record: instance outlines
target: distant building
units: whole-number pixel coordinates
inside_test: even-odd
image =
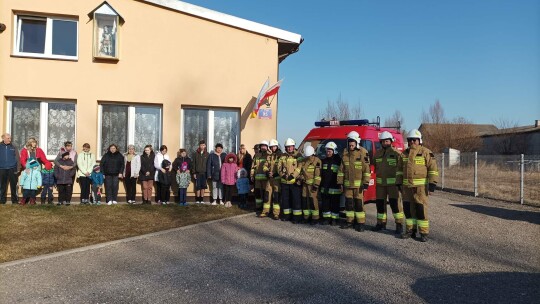
[[[535,123],[532,125],[517,127],[502,129],[497,129],[497,131],[482,135],[483,146],[479,152],[481,154],[503,154],[510,155],[515,154],[540,155],[540,131],[539,120],[535,120]]]

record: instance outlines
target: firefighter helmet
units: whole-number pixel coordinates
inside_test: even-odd
[[[337,151],[337,145],[332,141],[328,142],[325,146],[325,149],[331,149],[334,151],[334,155],[335,154],[339,153]]]
[[[269,146],[269,145],[268,141],[264,140],[262,140],[259,145],[264,145]]]
[[[393,136],[390,132],[386,131],[383,131],[383,132],[379,134],[379,140],[382,141],[388,139],[392,141],[390,142],[394,142],[394,140],[395,140]]]
[[[284,145],[285,147],[290,146],[295,146],[295,141],[293,139],[289,138],[287,138]]]
[[[407,140],[410,139],[419,139],[421,145],[422,143],[422,135],[420,131],[416,129],[411,129],[407,134]]]
[[[304,155],[305,157],[309,157],[313,155],[315,151],[313,147],[310,145],[308,146],[306,146],[304,150]]]
[[[355,131],[352,131],[347,134],[347,141],[353,140],[356,141],[357,145],[357,147],[360,146],[361,139],[359,133]]]
[[[279,146],[279,144],[277,140],[275,139],[271,139],[269,143],[269,145],[270,147],[275,146]]]

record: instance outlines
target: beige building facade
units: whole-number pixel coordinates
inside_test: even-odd
[[[279,62],[298,50],[302,40],[300,35],[217,12],[175,0],[111,0],[106,2],[95,0],[76,1],[68,0],[1,0],[0,5],[0,22],[6,27],[0,34],[0,94],[2,101],[0,120],[3,130],[12,134],[13,141],[21,148],[28,137],[36,137],[49,158],[54,158],[64,141],[71,140],[79,152],[83,143],[89,143],[99,159],[110,143],[116,143],[124,153],[128,144],[135,144],[139,153],[147,143],[156,147],[166,144],[172,159],[179,148],[185,148],[191,153],[200,139],[205,139],[210,147],[219,142],[229,151],[237,152],[240,142],[251,147],[262,139],[276,138],[278,101],[276,97],[268,108],[272,113],[272,119],[249,119],[252,107],[263,83],[269,78],[271,84],[279,80]]]

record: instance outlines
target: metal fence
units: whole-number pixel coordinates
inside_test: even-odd
[[[540,206],[540,155],[478,155],[477,152],[453,154],[445,153],[436,155],[440,178],[439,186],[444,190],[455,191],[480,197],[498,199],[525,204]]]

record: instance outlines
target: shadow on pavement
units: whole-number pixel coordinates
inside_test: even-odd
[[[474,212],[507,220],[512,220],[523,221],[528,222],[534,224],[540,224],[540,213],[538,212],[525,211],[505,209],[506,208],[493,207],[480,205],[466,204],[449,204],[452,206],[469,210]]]
[[[467,274],[460,274],[423,278],[417,280],[411,287],[414,292],[428,303],[537,303],[540,298],[540,273],[508,272],[485,272],[487,273]]]

